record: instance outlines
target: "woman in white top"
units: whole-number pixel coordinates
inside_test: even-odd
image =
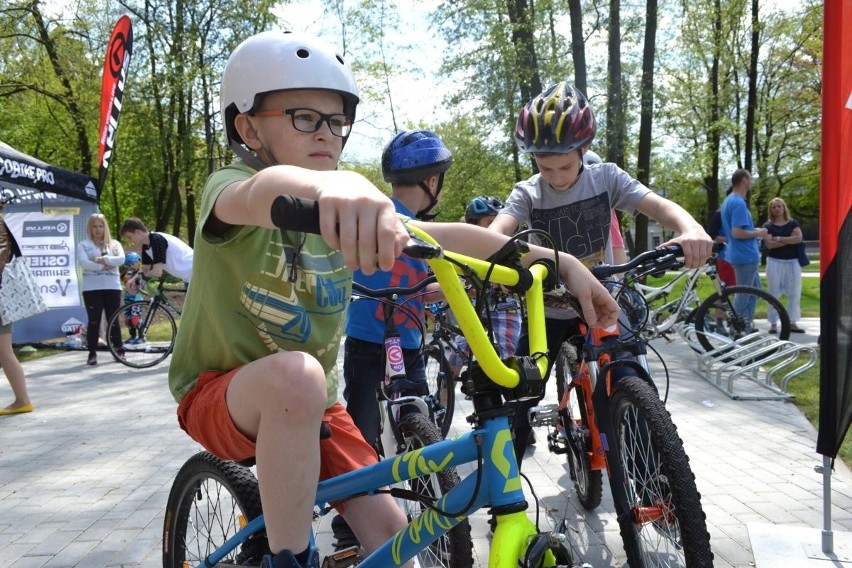
[[[89,354],[87,365],[97,365],[97,350],[101,317],[105,311],[107,321],[121,308],[122,288],[118,267],[124,263],[125,253],[120,242],[111,238],[107,222],[103,214],[97,213],[90,216],[87,222],[87,232],[88,238],[77,245],[77,261],[83,270],[82,293],[88,318],[87,339]],[[120,331],[116,328],[111,339],[115,345],[121,345]]]

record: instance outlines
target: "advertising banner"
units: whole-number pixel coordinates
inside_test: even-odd
[[[6,216],[6,223],[15,236],[23,253],[38,284],[43,298],[49,308],[69,307],[79,305],[79,283],[76,269],[74,229],[74,217],[70,215],[48,215],[38,212],[24,212]]]

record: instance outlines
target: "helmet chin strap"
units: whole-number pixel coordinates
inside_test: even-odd
[[[430,213],[436,206],[438,203],[438,197],[442,189],[444,178],[444,174],[443,172],[439,174],[437,190],[434,195],[432,193],[425,181],[418,182],[418,186],[430,197],[430,202],[427,206],[416,213],[414,218],[424,221],[431,221],[437,217],[438,213]]]
[[[261,161],[258,157],[247,150],[243,145],[238,143],[235,141],[230,141],[230,147],[234,152],[238,156],[248,165],[258,171],[259,171],[267,167],[267,164]]]

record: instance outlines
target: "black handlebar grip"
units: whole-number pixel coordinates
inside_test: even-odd
[[[316,234],[320,234],[319,219],[319,206],[315,200],[305,199],[289,195],[283,195],[275,198],[271,207],[270,215],[273,224],[283,230],[289,230]]]

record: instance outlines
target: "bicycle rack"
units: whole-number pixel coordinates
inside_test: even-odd
[[[817,357],[816,351],[813,347],[801,345],[759,333],[753,333],[708,352],[698,354],[697,372],[702,378],[732,399],[737,400],[787,400],[794,396],[787,391],[787,386],[792,379],[815,365]],[[679,331],[684,340],[691,345],[698,343],[694,326],[684,326]],[[760,389],[742,389],[743,381],[738,382],[739,387],[735,392],[734,383],[739,379],[746,379],[748,386],[757,385]],[[802,355],[808,357],[803,361],[799,360]]]

